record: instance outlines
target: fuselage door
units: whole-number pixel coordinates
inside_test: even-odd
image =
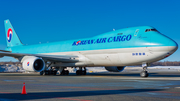
[[[139,29],[137,29],[134,34],[134,36],[137,36],[139,31]]]

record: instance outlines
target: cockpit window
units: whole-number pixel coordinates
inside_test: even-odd
[[[158,32],[156,29],[146,29],[145,32],[153,31]]]

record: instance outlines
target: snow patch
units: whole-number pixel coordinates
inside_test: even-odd
[[[25,70],[20,66],[14,65],[10,65],[6,64],[8,65],[0,65],[0,72],[25,72]]]

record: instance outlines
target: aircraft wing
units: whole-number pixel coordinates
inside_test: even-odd
[[[57,62],[61,62],[72,63],[80,61],[79,60],[78,56],[68,55],[50,55],[36,54],[31,54],[17,53],[12,53],[9,51],[0,50],[0,56],[8,56],[16,58],[20,58],[24,56],[34,56],[39,57],[45,60],[50,61]]]

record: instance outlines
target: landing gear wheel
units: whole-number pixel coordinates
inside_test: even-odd
[[[67,70],[63,70],[60,75],[69,75],[69,71]]]
[[[49,70],[45,70],[45,75],[49,75],[50,73],[50,71]]]
[[[142,71],[140,74],[141,77],[148,77],[149,75],[147,71]]]
[[[56,75],[57,73],[56,69],[54,72],[53,70],[53,75]]]
[[[86,75],[86,71],[82,70],[77,70],[76,73],[76,75]]]
[[[56,75],[57,73],[57,71],[55,70],[44,70],[46,71],[42,71],[41,70],[40,75]]]
[[[69,71],[67,70],[65,70],[65,75],[69,75]]]
[[[40,75],[45,75],[45,73],[46,72],[42,71],[41,70]]]
[[[82,75],[86,75],[86,71],[82,71]]]
[[[81,71],[79,70],[77,70],[76,73],[76,75],[81,75]]]
[[[59,74],[61,75],[65,75],[65,70],[61,70],[63,71]]]

